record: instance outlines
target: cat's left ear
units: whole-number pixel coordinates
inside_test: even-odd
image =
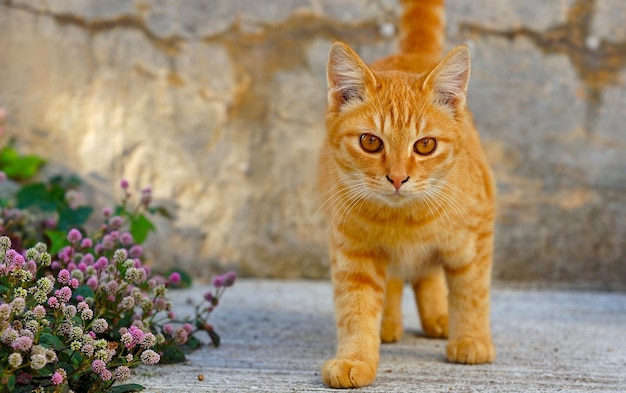
[[[348,46],[340,42],[334,42],[330,49],[327,67],[328,99],[329,106],[337,110],[347,105],[365,101],[367,91],[370,86],[375,86],[376,81],[372,72],[356,53]]]
[[[429,74],[423,84],[423,89],[431,91],[433,103],[443,107],[454,115],[465,105],[471,65],[469,46],[465,45],[460,45],[449,52]]]

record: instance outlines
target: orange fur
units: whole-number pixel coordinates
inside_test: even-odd
[[[322,374],[324,383],[332,387],[358,387],[370,384],[375,378],[379,360],[379,343],[397,341],[402,335],[401,297],[405,279],[409,279],[413,287],[424,332],[429,337],[449,337],[446,353],[451,362],[474,364],[493,361],[495,354],[489,326],[489,304],[495,193],[493,179],[466,104],[466,93],[470,70],[469,49],[464,46],[456,47],[438,63],[443,44],[444,10],[443,0],[403,0],[405,11],[401,21],[402,31],[399,53],[368,66],[346,44],[334,43],[330,50],[327,73],[328,79],[327,139],[320,156],[319,187],[325,201],[323,208],[330,224],[329,243],[337,325],[338,345],[336,357],[323,365]]]

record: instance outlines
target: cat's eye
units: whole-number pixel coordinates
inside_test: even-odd
[[[360,144],[363,149],[364,150],[369,153],[375,153],[381,151],[383,147],[383,141],[378,137],[372,134],[362,134],[360,137]]]
[[[423,155],[427,155],[432,154],[435,150],[437,146],[437,139],[430,137],[426,137],[417,141],[414,145],[414,151],[418,154]]]

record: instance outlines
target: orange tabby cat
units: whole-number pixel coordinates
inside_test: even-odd
[[[330,225],[329,243],[337,325],[338,345],[336,357],[323,365],[322,376],[325,385],[340,388],[365,386],[374,381],[378,367],[380,342],[398,341],[402,335],[401,297],[405,278],[412,283],[424,333],[431,337],[449,337],[446,352],[450,362],[475,364],[494,361],[495,351],[490,334],[489,301],[494,215],[494,182],[466,104],[466,94],[470,72],[470,54],[467,46],[458,46],[439,61],[443,47],[444,19],[444,0],[403,0],[402,35],[399,53],[368,66],[346,44],[334,43],[330,50],[327,70],[328,88],[327,137],[320,159],[319,187],[326,202],[324,206]]]

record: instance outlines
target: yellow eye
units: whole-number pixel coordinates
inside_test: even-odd
[[[414,145],[414,151],[418,154],[423,155],[427,155],[432,154],[435,150],[437,146],[437,142],[435,138],[430,137],[426,137],[417,141]]]
[[[375,135],[369,134],[362,134],[360,137],[360,144],[363,149],[364,150],[369,153],[375,153],[381,151],[383,147],[383,143],[381,139]]]

